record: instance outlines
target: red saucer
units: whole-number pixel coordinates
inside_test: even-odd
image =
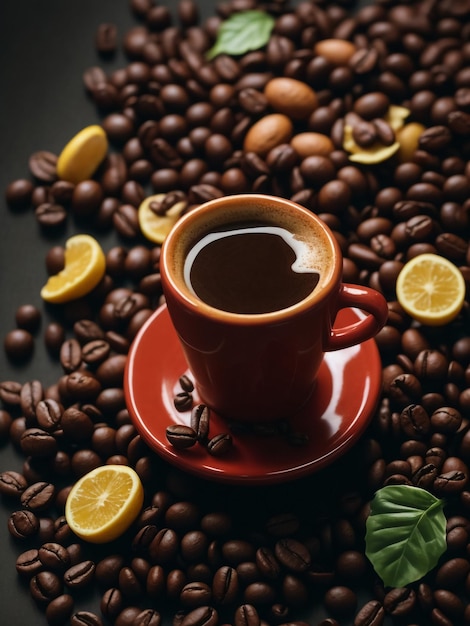
[[[190,411],[178,412],[173,405],[173,397],[182,390],[178,380],[184,372],[192,379],[165,304],[145,323],[132,344],[128,358],[124,384],[127,406],[137,430],[148,445],[164,458],[181,469],[202,477],[237,484],[264,484],[282,482],[307,475],[328,465],[347,451],[364,432],[376,408],[381,388],[381,361],[375,341],[369,340],[357,346],[326,354],[319,372],[316,389],[311,399],[301,412],[290,419],[291,429],[308,437],[307,443],[292,445],[279,435],[265,436],[244,432],[232,432],[234,448],[224,457],[213,457],[199,444],[185,450],[178,450],[169,443],[166,437],[166,427],[174,423],[189,425]],[[212,411],[210,421],[210,437],[222,432],[230,432],[228,423]],[[363,313],[352,309],[342,309],[337,317],[342,326],[353,322]],[[198,403],[199,399],[194,391],[194,402]]]

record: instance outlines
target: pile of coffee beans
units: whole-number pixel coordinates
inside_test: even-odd
[[[114,229],[122,242],[106,252],[107,274],[89,296],[53,309],[54,319],[44,330],[44,343],[63,371],[56,383],[46,388],[38,377],[23,384],[13,379],[0,381],[0,437],[16,448],[24,460],[22,471],[4,471],[0,476],[0,497],[13,509],[7,527],[18,548],[17,570],[49,624],[210,626],[220,624],[243,626],[290,624],[318,626],[403,624],[470,625],[470,303],[468,293],[461,314],[447,327],[427,328],[412,321],[397,302],[394,283],[405,262],[424,251],[438,253],[458,266],[470,286],[470,4],[462,0],[378,1],[355,11],[351,2],[228,0],[217,5],[213,16],[201,22],[196,0],[179,0],[174,13],[151,0],[129,0],[137,24],[121,37],[113,23],[100,25],[96,38],[97,53],[107,56],[122,44],[128,64],[108,75],[98,64],[83,73],[85,91],[95,104],[113,149],[92,179],[75,184],[56,178],[57,156],[46,149],[30,156],[30,177],[12,181],[5,193],[10,210],[30,207],[44,231],[58,230],[67,218],[100,233]],[[325,470],[295,483],[258,488],[205,482],[171,468],[146,446],[133,425],[124,401],[123,382],[126,355],[137,332],[162,301],[158,247],[145,240],[139,228],[138,206],[151,193],[175,193],[190,209],[208,199],[250,190],[288,197],[318,213],[332,229],[344,254],[344,280],[378,288],[388,299],[389,319],[377,338],[383,364],[383,393],[367,432],[352,450]],[[365,555],[365,525],[374,492],[385,485],[416,485],[445,500],[447,549],[432,572],[405,588],[385,588]],[[67,526],[63,508],[72,483],[86,472],[104,463],[130,464],[145,484],[145,506],[129,531],[116,542],[96,548],[78,540]],[[205,53],[214,44],[220,24],[233,13],[257,8],[274,16],[275,26],[265,47],[236,56],[221,54],[209,62]],[[384,160],[352,161],[343,145],[345,124],[352,124],[355,142],[364,150],[378,142],[389,147],[396,137],[385,118],[391,106],[406,108],[409,130],[401,137],[400,150]],[[4,347],[17,364],[31,358],[42,312],[26,304],[17,304],[16,327],[5,335]],[[277,77],[301,82],[297,100],[280,98]],[[54,245],[45,259],[50,275],[64,267],[64,248]]]

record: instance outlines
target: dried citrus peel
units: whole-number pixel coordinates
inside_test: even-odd
[[[400,142],[396,141],[390,145],[384,145],[378,141],[368,147],[359,146],[355,141],[353,137],[353,127],[349,124],[345,124],[343,136],[343,148],[350,153],[349,160],[360,163],[367,164],[373,164],[383,162],[398,152],[400,148]],[[390,105],[387,113],[383,118],[395,132],[404,126],[404,121],[410,112],[407,108],[395,105]]]

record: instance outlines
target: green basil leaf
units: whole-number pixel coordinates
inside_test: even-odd
[[[388,486],[378,490],[371,504],[371,512],[366,523],[366,553],[376,572],[382,579],[385,586],[402,587],[421,578],[433,568],[446,549],[446,520],[443,510],[444,502],[421,488],[404,485]]]
[[[269,40],[270,35],[275,22],[274,18],[266,12],[259,10],[248,10],[233,14],[220,25],[214,46],[208,51],[206,55],[209,60],[223,53],[234,56],[243,54],[248,51],[258,49],[265,45]]]

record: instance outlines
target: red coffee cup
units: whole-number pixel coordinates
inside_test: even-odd
[[[349,347],[374,337],[387,321],[388,309],[384,297],[374,289],[342,283],[342,254],[332,231],[313,213],[288,199],[258,194],[240,194],[212,200],[190,211],[177,222],[163,244],[160,265],[163,289],[171,319],[176,331],[201,400],[222,416],[241,421],[266,422],[289,417],[301,409],[314,391],[316,376],[325,352]],[[238,282],[246,283],[237,294],[243,311],[243,300],[258,300],[266,306],[276,306],[276,294],[264,294],[264,283],[283,284],[282,295],[290,291],[291,283],[301,283],[308,293],[294,291],[294,301],[280,302],[280,308],[247,313],[224,309],[218,306],[219,300],[225,306],[225,296],[239,287]],[[353,306],[367,313],[343,328],[334,326],[337,311]],[[279,269],[279,278],[257,273],[271,271],[267,268],[259,270],[260,258],[268,254],[271,244],[276,253],[272,258],[272,268]],[[202,289],[212,293],[199,295],[193,286],[197,279]],[[242,264],[244,271],[236,273],[233,266],[238,262]],[[314,288],[305,287],[305,281],[313,276]],[[207,258],[197,266],[202,249]],[[296,264],[301,270],[292,271]],[[284,269],[284,255],[288,264]]]

